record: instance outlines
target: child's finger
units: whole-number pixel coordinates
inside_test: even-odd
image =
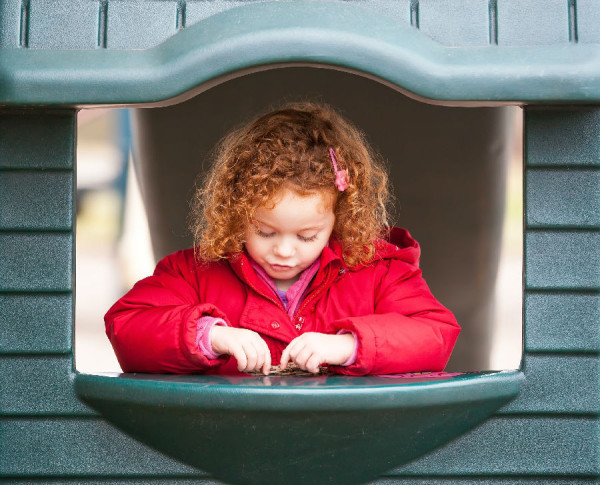
[[[234,347],[231,352],[231,353],[236,360],[238,365],[237,366],[238,370],[241,372],[246,368],[247,364],[247,359],[246,354],[243,349],[241,345]]]
[[[243,349],[247,359],[245,368],[243,369],[246,371],[253,371],[255,370],[258,358],[257,352],[254,346],[253,342],[247,342],[243,345]]]
[[[305,343],[298,338],[293,341],[292,341],[288,347],[289,349],[289,360],[297,364],[298,364],[297,360],[298,356],[302,351],[305,347]]]
[[[289,361],[289,344],[288,347],[286,347],[282,353],[280,360],[280,366],[281,370],[285,369],[286,368]]]
[[[295,338],[297,339],[292,340],[284,350],[282,353],[280,360],[280,367],[282,370],[286,368],[290,360],[292,360],[290,354],[291,351],[297,343],[299,337]]]
[[[264,368],[264,364],[266,357],[263,345],[261,344],[262,339],[259,337],[253,341],[254,349],[256,353],[256,360],[255,365],[253,369],[250,369],[254,372],[259,371]]]
[[[270,370],[271,363],[271,359],[270,352],[269,348],[265,341],[259,336],[257,336],[257,349],[259,353],[260,359],[260,365],[258,365],[257,371],[261,371],[263,374],[267,373],[267,370]]]
[[[256,337],[253,341],[254,348],[256,352],[257,359],[254,368],[250,371],[259,371],[265,374],[267,369],[270,370],[270,352],[268,347],[265,341],[257,334]]]
[[[292,341],[284,350],[280,359],[280,367],[282,370],[285,369],[290,361],[293,361],[293,358],[291,356],[291,352],[294,347],[293,348],[294,341]]]
[[[270,350],[266,342],[261,338],[261,340],[265,357],[264,362],[262,369],[262,373],[266,375],[270,374],[271,364],[271,355]]]
[[[317,354],[313,353],[307,361],[306,364],[306,370],[307,370],[312,373],[318,373],[320,368],[321,360]]]
[[[291,354],[294,362],[301,368],[307,370],[306,366],[307,362],[314,352],[312,350],[309,346],[303,345],[298,350],[294,349]]]

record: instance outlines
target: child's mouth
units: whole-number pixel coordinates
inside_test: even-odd
[[[271,269],[276,272],[280,272],[287,271],[293,268],[293,267],[288,265],[270,264]]]

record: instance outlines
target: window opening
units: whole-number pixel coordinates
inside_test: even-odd
[[[124,141],[128,127],[126,110],[107,109],[103,110],[84,110],[79,113],[78,158],[77,260],[76,343],[75,347],[76,367],[80,372],[121,372],[104,330],[103,316],[113,302],[138,280],[152,273],[155,263],[156,243],[153,251],[145,209],[141,199],[135,171],[131,167],[129,152]],[[494,288],[493,311],[484,322],[481,332],[491,334],[488,349],[490,362],[477,368],[452,367],[452,359],[448,371],[457,371],[514,369],[519,367],[522,349],[522,132],[521,109],[509,107],[514,132],[506,138],[511,144],[504,194],[506,203],[502,233],[502,242],[496,284]],[[398,208],[394,223],[413,231],[410,222],[410,204],[415,203],[405,199],[401,189],[394,191]],[[427,261],[433,259],[430,249],[424,248],[422,260],[427,280]],[[334,75],[351,77],[386,90],[391,89],[356,76],[338,72]],[[445,163],[453,164],[460,171],[461,160],[448,159]],[[430,139],[432,143],[438,143],[436,131],[432,128]],[[423,197],[437,197],[424,186]],[[443,303],[453,310],[452,302],[440,298]],[[270,76],[266,72],[244,78]],[[458,345],[454,352],[469,352]],[[383,149],[366,132],[377,149]],[[419,163],[419,160],[403,161],[401,163]],[[493,150],[503,150],[508,148],[494,146]],[[390,163],[390,153],[383,153]],[[326,70],[316,70],[320,76]],[[459,264],[469,265],[468,259]],[[410,143],[411,139],[405,139],[402,143]],[[459,110],[467,108],[443,108]],[[215,123],[224,121],[217,118]]]

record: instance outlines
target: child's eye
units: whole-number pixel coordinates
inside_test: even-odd
[[[311,242],[316,240],[318,234],[315,234],[315,235],[308,237],[306,236],[298,235],[298,238],[302,241],[307,242]]]
[[[259,228],[256,228],[256,233],[261,237],[266,238],[270,238],[274,236],[275,236],[275,232],[268,233],[260,230]]]

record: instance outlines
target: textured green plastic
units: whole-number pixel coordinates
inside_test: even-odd
[[[559,166],[587,168],[589,166],[600,166],[600,112],[599,108],[575,109],[565,108],[541,109],[530,108],[525,119],[525,130],[524,134],[526,149],[525,154],[528,167],[539,166],[553,167]]]
[[[598,468],[596,464],[600,450],[597,437],[597,419],[586,417],[550,416],[511,416],[491,418],[475,429],[445,446],[406,466],[386,473],[392,483],[399,479],[417,480],[427,478],[456,483],[472,477],[469,485],[485,483],[502,484],[528,476],[535,485],[545,485],[547,480],[560,477],[560,485],[569,484],[570,480],[586,478],[597,483]],[[0,433],[4,443],[0,450],[0,474],[10,485],[27,478],[41,480],[48,476],[79,484],[113,483],[128,476],[133,484],[146,484],[161,478],[194,477],[199,484],[207,474],[169,458],[129,437],[99,418],[27,417],[0,420]],[[322,479],[313,483],[332,483],[324,469]],[[296,442],[286,439],[282,445],[294,446]],[[369,452],[365,449],[359,459],[366,460]]]
[[[72,326],[68,324],[71,320],[73,310],[71,297],[70,293],[60,294],[0,294],[0,347],[0,354],[5,353],[31,354],[40,353],[48,354],[57,353],[62,354],[70,352],[72,344]]]
[[[152,4],[145,3],[123,2],[108,2],[106,14],[108,18],[106,34],[106,48],[111,49],[142,49],[152,47],[178,32],[178,27],[175,21],[178,15],[178,4],[175,0],[168,2],[156,2]],[[140,35],[140,26],[143,26],[144,35]]]
[[[419,30],[437,42],[444,45],[452,44],[463,46],[484,46],[490,44],[489,13],[489,2],[485,0],[475,0],[470,2],[468,17],[465,17],[463,0],[445,0],[441,2],[423,2],[413,3],[412,11],[415,18],[413,22],[418,19]]]
[[[542,2],[520,2],[501,0],[497,2],[497,15],[498,45],[502,46],[535,45],[549,45],[569,42],[569,11],[567,2],[563,0],[546,0]],[[532,17],[538,20],[535,22],[531,22]]]
[[[180,29],[187,28],[212,16],[257,0],[85,0],[3,0],[4,9],[0,33],[0,46],[12,47],[85,49],[94,47],[105,48],[136,49],[155,46],[173,35]],[[458,47],[497,45],[552,45],[571,42],[596,43],[600,40],[600,27],[594,21],[600,13],[600,7],[595,0],[524,0],[517,2],[511,0],[472,0],[465,2],[458,0],[345,0],[380,16],[416,29],[442,45]]]
[[[0,205],[7,205],[18,199],[21,203],[10,211],[0,213],[0,230],[8,229],[23,230],[36,229],[65,230],[70,231],[73,224],[72,215],[69,209],[74,192],[73,183],[73,173],[69,171],[51,173],[35,171],[9,171],[0,173]]]
[[[0,361],[3,371],[0,375],[0,415],[9,415],[14,416],[21,415],[53,415],[57,414],[70,415],[94,414],[79,401],[74,393],[71,373],[72,365],[71,354],[61,355],[43,355],[7,356],[2,357]]]
[[[502,484],[504,479],[528,476],[542,484],[547,478],[559,476],[566,478],[573,477],[597,478],[600,474],[597,460],[600,452],[600,446],[598,442],[598,417],[590,417],[550,416],[533,418],[518,416],[507,418],[492,418],[469,434],[460,437],[422,460],[416,461],[398,471],[398,475],[443,476],[494,476],[496,484]]]
[[[498,34],[490,46],[445,47],[412,27],[352,2],[320,2],[300,0],[292,2],[264,2],[248,3],[212,16],[178,32],[154,48],[139,50],[140,45],[132,44],[129,49],[107,49],[111,41],[109,29],[120,17],[108,21],[105,31],[95,31],[98,38],[107,35],[105,44],[93,49],[27,49],[15,47],[0,49],[0,105],[78,105],[151,103],[169,99],[223,77],[242,74],[246,70],[270,68],[279,64],[306,63],[345,69],[375,77],[424,98],[452,102],[460,101],[499,102],[592,102],[600,100],[600,51],[597,44],[570,44],[564,33],[545,40],[545,45],[530,45],[526,37],[516,56],[510,32],[527,32],[536,26],[554,36],[558,22],[560,32],[568,31],[569,22],[555,1],[541,12],[549,12],[549,22],[539,22],[540,17],[534,15],[544,2],[534,2],[536,6],[523,17],[509,11],[505,16],[502,9],[510,8],[510,2],[497,2]],[[143,23],[128,25],[127,38],[146,38],[153,32]],[[528,28],[501,28],[503,22],[514,23],[524,18]],[[15,2],[9,2],[5,8],[14,22]],[[110,2],[104,15],[110,15],[110,9],[119,8],[120,2]],[[89,26],[105,25],[92,19]],[[149,6],[157,7],[161,3],[148,1]]]
[[[502,413],[561,413],[573,415],[600,415],[600,387],[598,383],[598,376],[600,372],[600,361],[596,355],[526,355],[524,361],[527,372],[527,378],[524,383],[517,399],[503,409]]]
[[[548,108],[527,108],[525,120],[525,215],[525,296],[524,305],[525,327],[525,347],[524,370],[527,379],[519,398],[504,409],[504,413],[532,413],[547,412],[561,416],[566,427],[562,432],[555,428],[557,440],[544,444],[580,452],[589,459],[593,455],[590,474],[597,481],[600,474],[598,458],[600,451],[600,225],[596,211],[600,194],[597,171],[600,164],[600,109]],[[578,433],[585,433],[583,427],[593,431],[586,444]],[[531,468],[550,470],[552,466],[547,462],[539,465],[529,464]],[[522,457],[514,471],[518,471],[527,458]],[[559,460],[562,452],[556,447],[553,452]],[[551,427],[557,425],[547,418],[546,424]],[[575,423],[576,415],[583,420]]]
[[[599,339],[598,227],[594,206],[598,189],[594,170],[600,165],[600,108],[526,109],[526,260],[524,385],[518,399],[476,428],[404,466],[388,472],[377,484],[534,485],[596,485],[600,476],[599,377]],[[427,30],[426,0],[420,0],[423,33],[403,28],[376,33],[382,23],[362,11],[362,31],[349,32],[360,23],[349,14],[360,7],[339,3],[335,18],[310,4],[314,30],[307,29],[306,12],[300,15],[296,34],[290,17],[283,15],[281,29],[265,27],[266,19],[239,16],[239,10],[223,14],[229,21],[247,20],[220,33],[216,27],[225,19],[214,17],[202,27],[185,29],[160,47],[146,51],[64,51],[18,48],[21,6],[53,4],[48,1],[5,0],[0,7],[0,103],[31,104],[42,102],[74,104],[84,99],[151,102],[180,92],[198,81],[235,74],[228,70],[255,66],[264,59],[277,60],[278,45],[264,53],[247,54],[244,49],[268,46],[267,38],[291,52],[290,62],[307,61],[361,69],[426,96],[456,98],[533,100],[551,103],[598,101],[598,46],[565,45],[563,12],[556,35],[542,32],[545,40],[556,44],[537,47],[512,47],[502,44],[508,33],[496,30],[499,46],[447,49],[421,35]],[[63,194],[37,217],[58,223],[42,228],[27,216],[28,202],[10,188],[2,194],[0,240],[0,405],[0,483],[15,484],[216,484],[206,473],[182,464],[125,435],[75,400],[73,382],[88,379],[89,394],[105,389],[97,380],[118,378],[74,375],[69,341],[72,331],[72,229],[65,230],[65,206],[73,218],[73,198]],[[14,170],[74,169],[74,113],[49,112],[39,109],[0,114],[0,172],[6,180]],[[549,13],[576,6],[578,40],[599,42],[598,1],[548,2],[548,10],[539,11],[540,1],[523,0],[523,13],[547,26],[555,22]],[[543,26],[516,21],[512,38],[527,43],[527,27],[539,34]],[[338,419],[353,415],[351,429],[363,429],[374,421],[363,421],[358,409],[348,409]],[[393,449],[404,430],[390,436],[385,428],[380,448]],[[501,29],[508,0],[493,2]],[[279,437],[279,447],[293,451],[297,443],[287,435]],[[291,430],[307,431],[306,420],[290,420]],[[371,458],[365,446],[353,465],[358,467]],[[203,40],[205,25],[213,43],[186,45],[186,41]],[[313,483],[332,483],[325,467]],[[224,392],[220,399],[215,395],[213,410],[231,396]],[[176,412],[177,404],[168,398],[164,412]],[[406,40],[406,44],[388,49],[390,39]],[[305,400],[320,394],[314,389],[305,389]],[[233,59],[218,59],[219,53],[241,54]],[[56,4],[82,6],[86,1],[60,2]],[[491,387],[506,384],[490,375]],[[353,387],[342,392],[359,395],[362,390]],[[268,478],[277,471],[264,468],[261,473]],[[259,6],[248,5],[245,12],[259,12]],[[255,21],[259,29],[255,38],[250,33]],[[436,0],[443,5],[460,5],[447,0]],[[194,386],[178,381],[176,389]],[[385,405],[385,400],[376,399],[373,407]],[[464,398],[478,396],[467,388]],[[258,414],[266,423],[269,410]],[[331,52],[319,41],[331,42]],[[314,453],[331,453],[331,449],[318,449]],[[315,427],[308,442],[322,429]],[[355,56],[377,55],[357,61]],[[246,414],[250,424],[257,414]],[[389,16],[388,27],[398,19]],[[381,64],[369,72],[370,63]],[[543,190],[547,182],[554,190]],[[581,174],[590,174],[592,183]]]
[[[75,157],[75,119],[73,113],[68,110],[39,110],[35,111],[27,110],[1,110],[0,115],[0,169],[16,169],[20,170],[31,169],[66,169],[72,171]],[[71,203],[66,205],[67,209],[71,207]],[[0,51],[0,59],[4,53]],[[61,198],[67,195],[61,193]],[[68,197],[73,196],[69,192]],[[65,136],[67,133],[72,137]]]
[[[73,239],[71,233],[23,233],[19,232],[7,233],[0,232],[0,284],[0,290],[11,291],[67,291],[71,289],[73,268],[72,263],[72,254]]]
[[[577,37],[579,41],[600,43],[600,27],[598,24],[598,18],[600,18],[600,3],[595,0],[577,0],[576,4],[577,16]]]
[[[526,255],[525,268],[526,275],[525,280],[526,288],[569,289],[598,289],[600,285],[600,232],[592,229],[586,232],[576,231],[530,231],[525,237],[525,251]]]
[[[525,327],[525,350],[543,352],[547,351],[562,352],[591,352],[600,353],[600,297],[599,293],[573,293],[569,292],[555,293],[529,293],[524,297],[524,308],[528,323]],[[569,325],[569,321],[575,321],[578,325]]]
[[[55,0],[51,2],[39,1],[28,2],[29,7],[27,19],[27,45],[31,48],[49,48],[54,49],[85,48],[92,49],[97,46],[97,29],[99,22],[99,10],[97,2],[77,0]],[[60,28],[55,27],[60,24]]]
[[[522,374],[517,371],[494,374],[475,374],[442,379],[393,379],[381,377],[356,377],[332,376],[304,378],[262,377],[116,375],[76,375],[75,386],[78,396],[126,433],[177,459],[207,471],[230,483],[265,484],[298,484],[323,480],[323,475],[331,477],[332,483],[357,484],[378,477],[382,472],[405,463],[451,440],[478,424],[518,394]],[[361,460],[368,449],[369,460]]]
[[[526,196],[530,202],[526,216],[528,227],[547,227],[552,226],[564,228],[591,228],[600,226],[600,171],[594,168],[586,169],[577,169],[572,167],[555,170],[539,169],[528,169],[526,184],[527,188]]]
[[[25,416],[17,418],[0,419],[0,435],[2,442],[0,449],[0,476],[6,479],[10,484],[18,483],[18,479],[42,480],[46,477],[69,480],[73,483],[99,483],[112,484],[115,479],[126,477],[137,478],[136,483],[152,483],[147,481],[157,477],[178,477],[193,476],[197,479],[207,475],[151,449],[117,430],[105,420],[93,417],[37,416]]]

